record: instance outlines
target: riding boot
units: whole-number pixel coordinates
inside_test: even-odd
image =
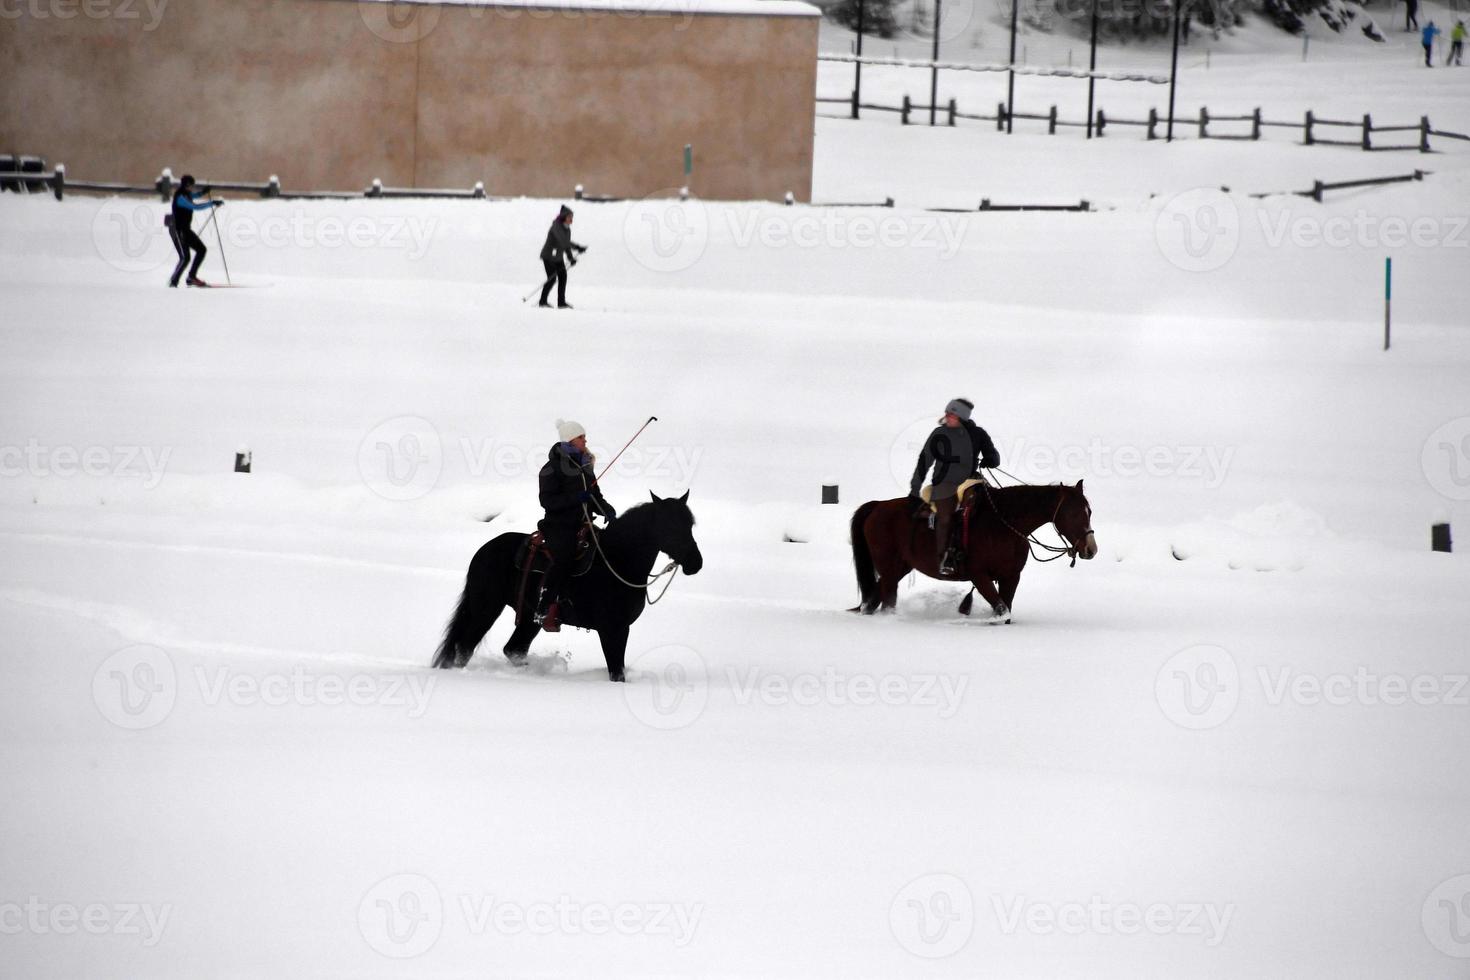
[[[935,526],[936,557],[940,575],[952,575],[956,569],[950,546],[950,537],[953,516],[957,505],[956,494],[957,490],[953,487],[934,487],[931,497],[934,504],[936,517]]]

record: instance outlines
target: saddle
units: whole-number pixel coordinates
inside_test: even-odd
[[[522,543],[515,556],[515,569],[526,575],[542,575],[548,570],[552,562],[551,550],[546,546],[543,533],[537,529]],[[576,549],[571,577],[580,577],[589,571],[595,555],[588,525],[584,525],[578,532]]]
[[[988,486],[988,482],[981,476],[965,480],[960,484],[956,494],[960,509],[973,505],[974,489],[981,486]],[[932,498],[933,485],[925,485],[920,492],[920,496],[929,506],[930,513],[934,511],[934,504]],[[967,504],[967,497],[971,499]]]
[[[514,566],[519,575],[519,585],[516,604],[516,624],[520,624],[527,609],[527,598],[533,599],[540,591],[529,589],[529,581],[533,575],[545,575],[552,563],[552,556],[541,531],[537,530],[528,536],[516,552]],[[590,525],[584,524],[578,533],[577,544],[570,577],[575,578],[588,574],[596,554],[591,535]],[[563,598],[564,603],[569,606],[569,602]]]
[[[957,577],[963,578],[964,574],[972,518],[977,511],[987,509],[990,505],[983,490],[990,485],[985,479],[976,477],[962,482],[957,491],[958,503],[950,525],[949,539],[945,546],[951,553]],[[921,491],[921,497],[928,504],[927,521],[931,531],[935,526],[935,510],[932,498],[932,486],[924,486]]]

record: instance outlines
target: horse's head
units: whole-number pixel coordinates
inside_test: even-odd
[[[1092,511],[1083,491],[1083,482],[1079,481],[1074,487],[1062,486],[1063,497],[1059,504],[1053,523],[1061,537],[1065,540],[1073,557],[1089,560],[1095,557],[1098,550],[1091,524]]]
[[[686,575],[695,575],[701,570],[703,562],[702,555],[692,533],[695,519],[687,504],[689,494],[687,490],[680,498],[661,498],[651,491],[652,504],[656,517],[654,524],[657,543],[660,551],[670,556]]]

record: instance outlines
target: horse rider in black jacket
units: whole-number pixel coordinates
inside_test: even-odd
[[[578,532],[593,514],[600,514],[610,521],[616,517],[616,511],[603,497],[594,472],[595,458],[587,449],[585,428],[577,422],[558,419],[557,424],[559,441],[549,449],[548,459],[539,472],[539,501],[546,514],[538,525],[551,555],[552,564],[546,573],[536,617],[547,632],[559,631],[557,601],[574,564]]]

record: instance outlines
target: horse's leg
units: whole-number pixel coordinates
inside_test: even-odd
[[[608,625],[599,627],[598,632],[608,671],[610,680],[616,682],[625,682],[625,655],[629,632],[628,624],[621,625]]]
[[[1014,572],[1001,577],[998,582],[1000,597],[1006,608],[1006,617],[1005,621],[1008,625],[1012,622],[1011,615],[1013,611],[1013,600],[1018,587],[1021,571],[1019,568]]]
[[[503,649],[504,655],[511,664],[521,666],[525,664],[531,642],[540,628],[528,611],[523,617],[521,623],[517,625],[508,639]]]
[[[894,556],[887,561],[880,569],[879,579],[881,607],[884,611],[893,611],[896,607],[898,589],[902,579],[912,570],[912,566],[901,558]]]
[[[994,616],[998,618],[1009,614],[1008,605],[997,591],[995,585],[985,573],[981,572],[979,577],[972,579],[972,583],[986,601],[991,605]]]

